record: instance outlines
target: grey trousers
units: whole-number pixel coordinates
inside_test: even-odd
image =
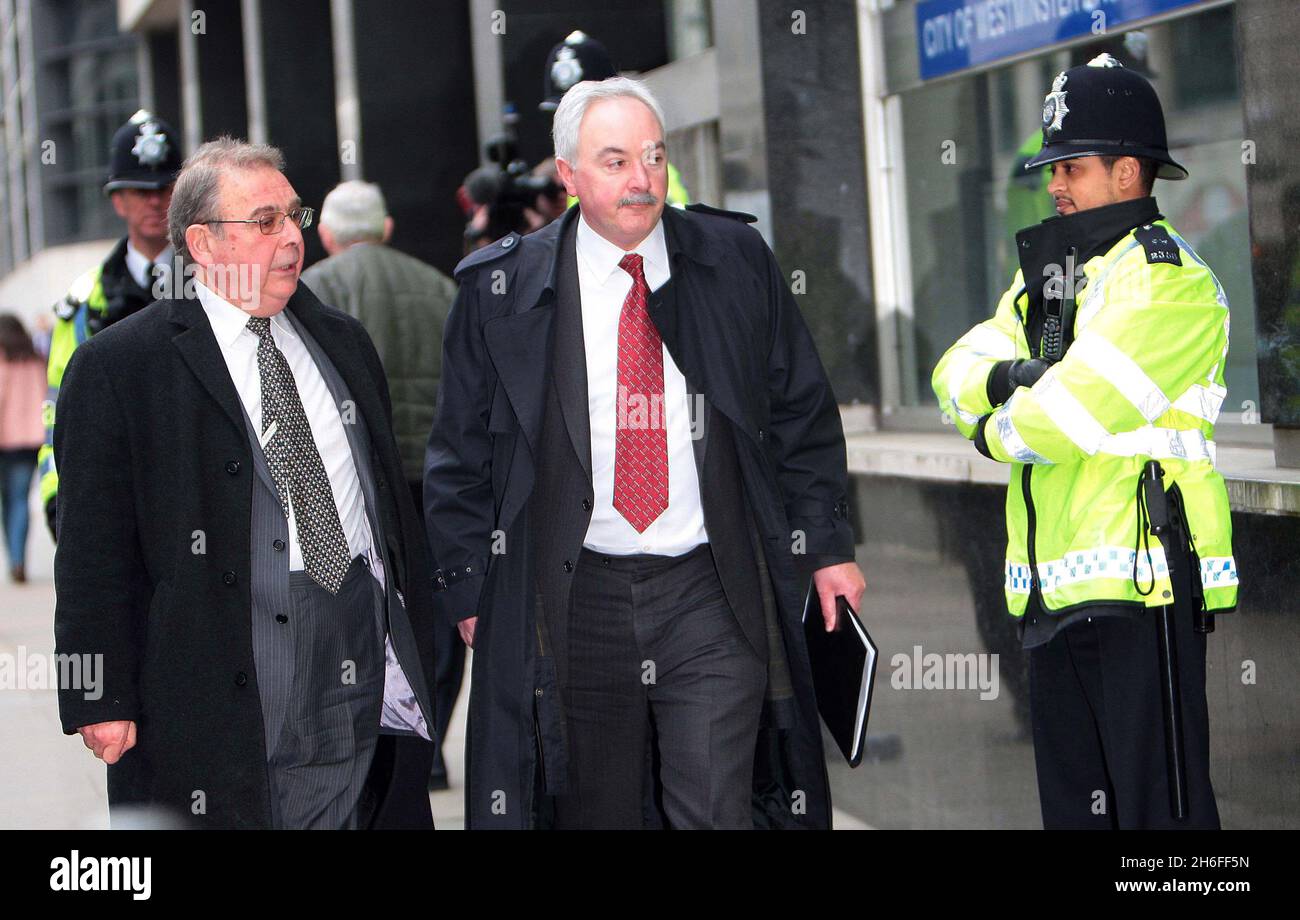
[[[644,813],[648,781],[660,789],[659,811],[670,828],[752,828],[750,806],[754,752],[766,682],[766,663],[749,644],[724,595],[708,544],[682,556],[605,556],[583,549],[575,573],[564,696],[570,759],[569,793],[556,798],[556,828],[638,828],[655,825]],[[654,767],[647,771],[648,751]]]
[[[358,824],[357,808],[376,747],[384,689],[384,649],[377,605],[382,603],[382,591],[360,556],[353,560],[338,594],[333,596],[303,572],[290,573],[291,608],[280,625],[293,631],[292,661],[282,663],[293,671],[283,729],[268,757],[273,827],[291,829],[354,829]]]

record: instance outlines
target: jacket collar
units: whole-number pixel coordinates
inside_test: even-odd
[[[367,379],[367,372],[358,350],[353,346],[347,323],[343,316],[326,309],[309,289],[300,283],[286,307],[320,346],[351,390],[372,431],[383,431],[383,412],[376,389]],[[195,375],[241,432],[245,430],[243,408],[211,325],[201,304],[195,299],[173,299],[158,304],[158,308],[165,308],[169,321],[180,328],[172,340]]]
[[[697,224],[698,218],[689,211],[666,205],[661,218],[669,263],[675,266],[682,258],[704,265],[715,266],[719,259],[716,243]],[[574,204],[562,217],[539,230],[522,238],[524,246],[538,249],[538,258],[546,259],[547,269],[544,282],[535,296],[528,290],[516,305],[516,311],[520,312],[553,301],[558,285],[560,254],[559,242],[580,216],[580,204]],[[521,280],[526,284],[529,278],[525,275]]]

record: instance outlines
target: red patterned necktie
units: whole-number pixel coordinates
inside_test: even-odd
[[[662,339],[647,312],[648,290],[640,254],[628,253],[618,265],[633,278],[632,286],[624,301],[619,322],[617,375],[618,393],[615,451],[614,506],[640,534],[668,508],[668,459],[665,411]]]

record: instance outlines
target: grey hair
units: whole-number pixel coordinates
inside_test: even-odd
[[[168,229],[170,241],[176,254],[188,262],[190,256],[185,239],[185,232],[189,226],[217,219],[220,177],[224,171],[269,168],[284,172],[285,160],[281,150],[270,145],[254,144],[228,136],[223,136],[199,146],[185,161],[176,179],[168,212]]]
[[[565,92],[554,114],[552,133],[555,155],[558,159],[563,159],[572,166],[576,164],[580,125],[590,105],[594,102],[604,99],[624,97],[637,99],[648,107],[656,117],[662,134],[666,123],[661,105],[644,83],[629,78],[616,76],[602,81],[581,81]]]
[[[378,241],[383,239],[385,220],[388,216],[384,198],[379,187],[375,184],[357,180],[340,183],[324,199],[320,218],[321,226],[329,230],[339,245],[346,245],[361,241]]]

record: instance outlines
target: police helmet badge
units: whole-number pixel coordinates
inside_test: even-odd
[[[583,79],[583,70],[581,62],[577,57],[576,52],[570,47],[563,47],[558,53],[556,59],[551,68],[551,78],[555,89],[561,93],[565,92]]]
[[[1043,109],[1043,130],[1046,135],[1054,134],[1062,129],[1064,120],[1070,111],[1066,103],[1067,92],[1064,88],[1068,78],[1066,73],[1062,72],[1053,80],[1052,91],[1048,93],[1045,99]]]
[[[131,151],[142,167],[156,167],[164,162],[169,152],[169,142],[165,133],[161,132],[157,124],[152,121],[146,121],[141,125],[140,132]]]

